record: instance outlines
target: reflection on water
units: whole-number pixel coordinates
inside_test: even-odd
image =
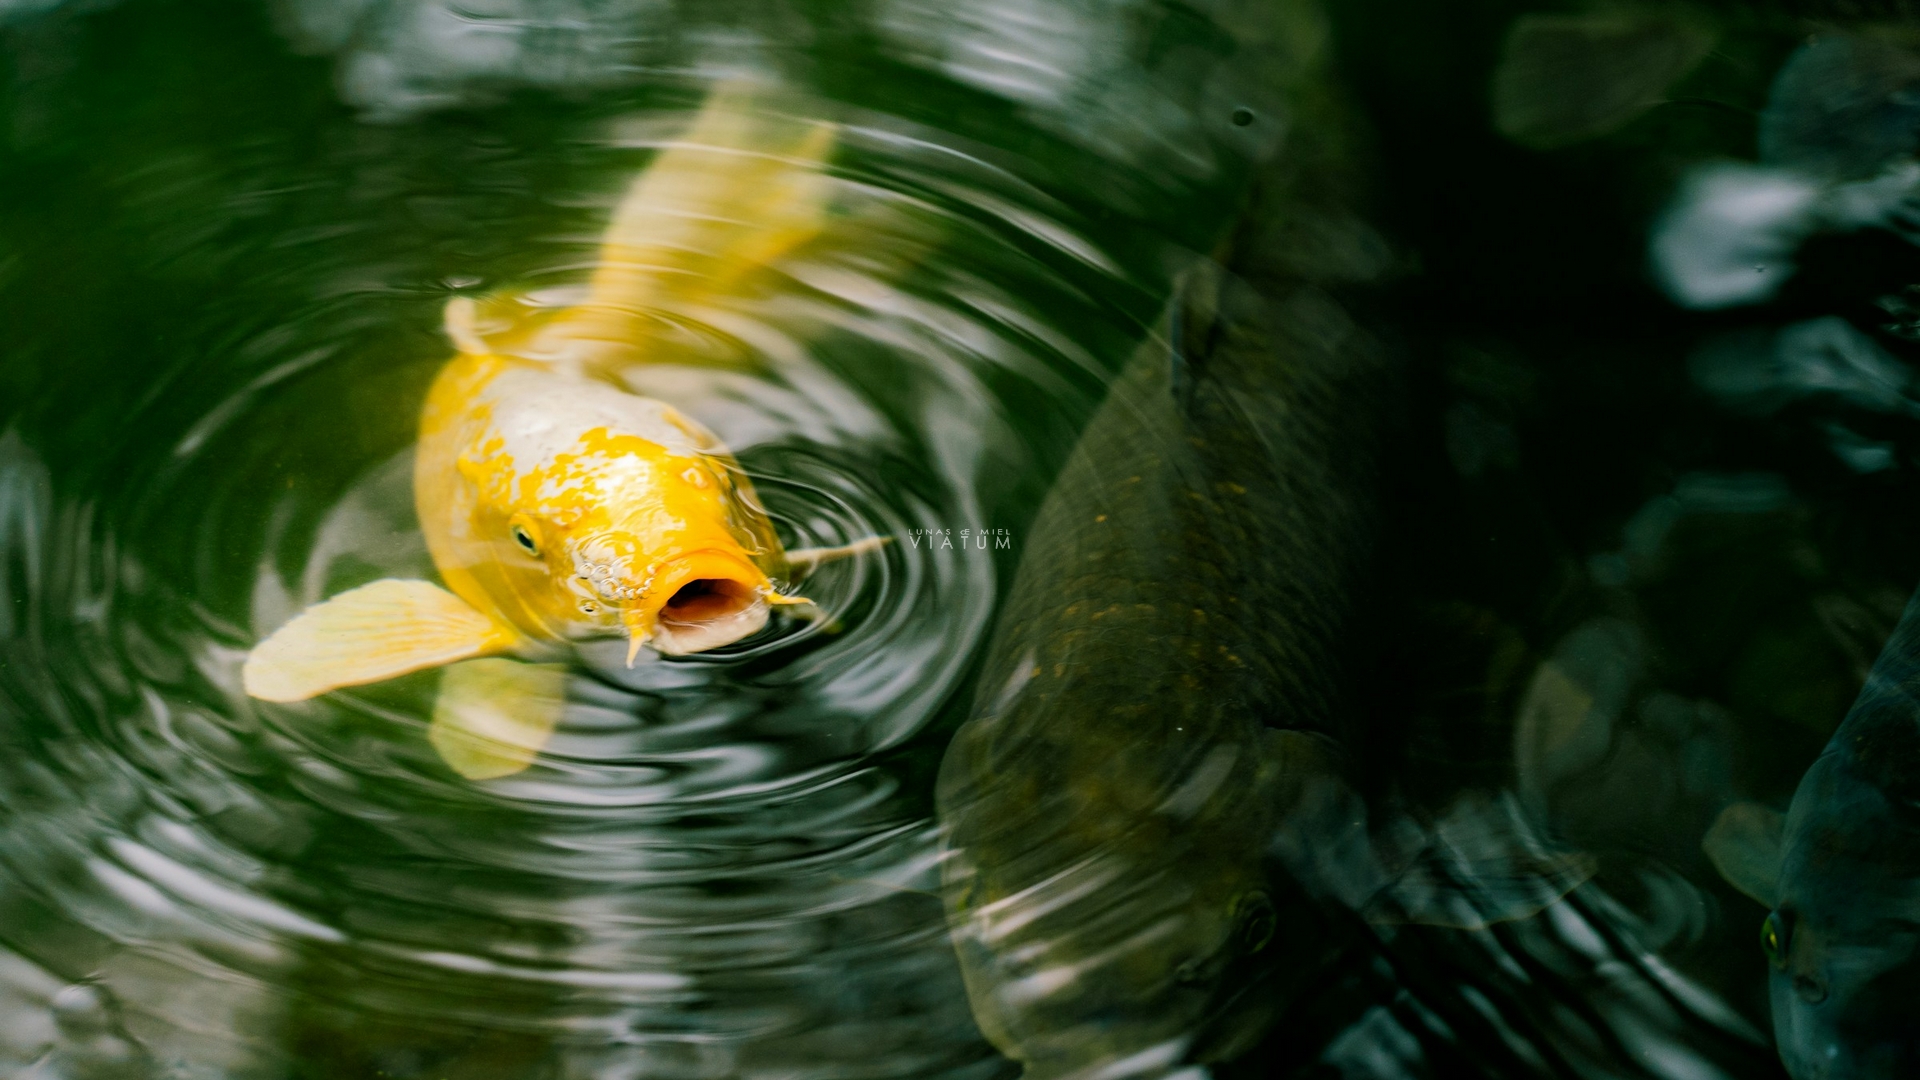
[[[1920,226],[1913,90],[1920,82],[1920,54],[1872,37],[1835,33],[1814,37],[1790,58],[1775,78],[1757,135],[1761,166],[1716,163],[1698,167],[1656,233],[1652,246],[1656,271],[1668,293],[1682,305],[1707,309],[1770,299],[1795,271],[1795,251],[1815,234],[1883,228],[1912,239]]]
[[[633,67],[651,17],[696,40],[695,21],[662,8],[475,12],[434,5],[285,5],[274,23],[303,49],[335,52],[341,98],[390,126],[373,126],[312,96],[324,69],[262,89],[215,76],[162,101],[238,112],[241,131],[120,130],[118,101],[60,102],[59,87],[87,72],[86,52],[144,36],[210,64],[222,49],[274,48],[137,3],[90,22],[68,12],[22,31],[66,48],[71,67],[17,85],[42,102],[40,154],[63,161],[67,132],[90,132],[109,152],[113,284],[68,297],[83,307],[120,292],[142,310],[105,325],[75,363],[13,372],[34,392],[4,441],[7,764],[4,769],[8,1054],[43,1076],[992,1076],[1010,1070],[976,1029],[939,909],[930,777],[1010,556],[905,544],[821,569],[806,585],[823,613],[712,653],[623,664],[624,640],[581,646],[554,737],[525,773],[478,784],[448,772],[423,737],[438,679],[431,671],[283,707],[249,700],[238,682],[245,650],[305,606],[381,577],[434,579],[410,493],[412,431],[424,385],[448,354],[435,313],[453,291],[575,285],[624,180],[682,132],[698,96]],[[907,257],[898,231],[789,260],[768,303],[668,313],[720,350],[765,358],[757,370],[683,359],[625,372],[628,385],[705,423],[738,458],[788,550],[932,528],[1017,531],[1118,351],[1140,333],[1136,302],[1165,270],[1151,231],[1089,235],[1079,214],[1022,180],[1020,159],[918,124],[791,94],[769,93],[770,106],[842,123],[831,198],[935,240],[938,257]],[[477,118],[407,128],[408,117],[529,88],[612,89],[589,105],[515,105],[505,126]],[[86,323],[55,321],[28,350],[59,355]],[[1222,174],[1210,159],[1157,186],[1202,189]],[[1126,58],[1100,54],[1105,77],[1120,78]]]
[[[759,641],[725,660],[594,665],[575,679],[558,736],[534,770],[489,788],[458,781],[421,750],[433,681],[424,676],[303,706],[265,709],[240,695],[236,664],[243,646],[305,602],[383,574],[428,577],[401,461],[364,460],[361,479],[324,501],[234,472],[231,462],[271,460],[284,422],[254,422],[244,406],[302,386],[260,381],[221,430],[181,441],[150,507],[204,538],[197,572],[256,581],[247,606],[229,615],[198,609],[192,585],[152,571],[87,509],[53,497],[47,469],[16,436],[7,462],[17,657],[34,661],[11,690],[28,754],[10,780],[9,869],[33,887],[11,924],[36,949],[77,934],[53,961],[101,978],[139,1016],[131,1034],[159,1058],[251,1070],[296,1055],[316,1072],[488,1072],[506,1054],[532,1070],[838,1075],[855,1055],[883,1076],[993,1070],[965,1009],[930,886],[931,828],[904,785],[912,765],[874,756],[913,739],[952,693],[995,592],[992,561],[895,546],[877,563],[822,571],[815,598],[841,624]],[[699,416],[706,393],[751,417],[736,426],[712,412],[792,545],[904,531],[914,522],[984,523],[1007,511],[981,490],[983,431],[1005,455],[1019,444],[995,422],[989,373],[1045,364],[1031,342],[984,318],[930,326],[889,284],[844,274],[846,293],[818,292],[836,326],[832,359],[799,357],[767,410],[737,381],[682,378],[675,402]],[[918,364],[870,394],[829,367],[906,354]],[[834,418],[829,438],[800,443],[780,412]],[[977,284],[954,293],[1014,314],[1025,304]],[[143,513],[114,508],[137,535]]]
[[[1809,43],[1798,5],[1711,5],[1679,15],[1300,0],[924,2],[76,0],[0,5],[0,307],[10,331],[0,375],[0,1072],[32,1078],[1235,1077],[1767,1077],[1897,1077],[1910,1063],[1912,765],[1898,621],[1920,567],[1912,554],[1914,59],[1901,37],[1853,25]],[[307,607],[383,578],[437,581],[412,489],[422,399],[453,353],[442,312],[501,296],[550,312],[579,299],[623,191],[685,135],[709,89],[746,76],[765,115],[833,125],[819,180],[845,232],[775,259],[752,290],[652,304],[676,350],[616,367],[621,388],[682,410],[734,454],[786,551],[896,538],[804,581],[819,610],[689,655],[635,654],[618,633],[558,648],[559,719],[525,769],[476,781],[448,767],[428,733],[446,675],[427,669],[286,704],[250,699],[240,677],[247,652]],[[1886,825],[1863,841],[1844,806]]]

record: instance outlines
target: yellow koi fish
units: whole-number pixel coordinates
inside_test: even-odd
[[[570,307],[541,307],[518,295],[449,302],[444,325],[458,352],[434,382],[424,406],[415,460],[415,502],[427,546],[446,588],[424,581],[382,579],[310,607],[254,648],[242,669],[245,690],[257,699],[286,702],[447,664],[429,738],[452,767],[472,779],[499,776],[523,769],[551,733],[562,704],[563,667],[498,658],[500,653],[551,659],[561,643],[626,634],[629,666],[643,644],[667,655],[700,652],[739,640],[764,627],[774,606],[808,603],[774,585],[826,559],[869,548],[872,541],[828,551],[784,552],[750,484],[713,432],[666,404],[630,393],[616,381],[620,368],[686,356],[671,343],[673,314],[743,289],[760,269],[823,230],[828,188],[823,166],[836,134],[832,125],[774,120],[751,113],[737,91],[717,90],[685,137],[662,152],[627,192],[607,231],[584,301]]]

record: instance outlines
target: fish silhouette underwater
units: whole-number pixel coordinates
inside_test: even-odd
[[[988,655],[976,705],[943,758],[936,793],[943,843],[943,898],[971,1005],[983,1033],[1031,1079],[1186,1076],[1240,1054],[1353,943],[1355,922],[1474,928],[1537,914],[1586,878],[1585,863],[1537,845],[1509,800],[1465,799],[1434,824],[1370,815],[1350,782],[1352,731],[1342,651],[1350,642],[1352,596],[1367,552],[1373,424],[1387,369],[1381,348],[1318,290],[1302,286],[1284,300],[1204,263],[1188,276],[1162,328],[1121,374],[1041,509]]]
[[[1920,1075],[1920,596],[1910,603],[1839,729],[1800,782],[1785,816],[1757,803],[1737,803],[1724,810],[1702,844],[1718,870],[1736,888],[1770,909],[1761,928],[1761,945],[1771,965],[1770,992],[1775,1038],[1782,1060],[1795,1080],[1889,1080]]]
[[[625,634],[630,666],[643,645],[668,656],[697,653],[737,641],[765,627],[774,608],[810,603],[780,587],[823,561],[872,549],[875,539],[833,549],[785,552],[751,484],[715,434],[670,405],[631,393],[617,379],[621,369],[656,361],[698,362],[675,337],[676,318],[703,302],[753,293],[774,261],[821,235],[829,220],[827,161],[837,130],[829,123],[781,119],[756,112],[744,87],[715,89],[689,130],[656,157],[625,194],[606,232],[584,299],[569,306],[544,305],[517,293],[449,301],[445,329],[457,350],[427,393],[415,452],[414,503],[429,552],[446,587],[420,580],[381,579],[312,606],[255,646],[242,667],[245,692],[258,699],[285,702],[446,665],[429,738],[452,767],[469,778],[492,778],[523,769],[550,735],[563,701],[565,644]]]
[[[1039,509],[984,661],[972,713],[947,748],[937,780],[943,901],[974,1017],[991,1043],[1025,1068],[1026,1078],[1191,1077],[1247,1052],[1291,1002],[1308,993],[1360,922],[1475,927],[1536,914],[1583,880],[1585,866],[1530,844],[1523,825],[1494,800],[1467,801],[1433,826],[1370,814],[1349,781],[1350,756],[1362,743],[1351,661],[1374,535],[1381,448],[1398,385],[1396,360],[1351,300],[1379,271],[1355,252],[1382,246],[1353,210],[1365,185],[1353,116],[1325,86],[1326,58],[1294,74],[1299,117],[1283,153],[1264,165],[1219,263],[1199,259],[1180,278],[1162,320],[1115,379]],[[1300,244],[1287,230],[1345,222],[1350,244]]]

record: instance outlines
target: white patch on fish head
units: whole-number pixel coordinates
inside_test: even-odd
[[[574,572],[570,585],[579,593],[614,608],[636,601],[650,588],[658,568],[658,561],[646,559],[639,551],[639,545],[630,535],[602,532],[588,535],[569,543],[567,550]]]
[[[710,433],[669,406],[605,385],[536,368],[503,371],[487,388],[482,403],[485,426],[474,433],[458,466],[470,482],[455,501],[468,507],[457,526],[493,566],[487,588],[503,587],[502,610],[520,611],[541,635],[577,640],[621,632],[664,563],[703,550],[739,550],[730,529],[740,511],[721,447]]]
[[[500,451],[511,456],[519,468],[529,471],[551,465],[559,455],[575,451],[584,433],[603,428],[616,434],[636,436],[662,446],[670,454],[697,459],[718,449],[718,440],[703,427],[661,402],[630,394],[608,384],[558,376],[545,370],[513,370],[504,372],[489,385],[485,400],[492,410],[490,433],[502,439]]]

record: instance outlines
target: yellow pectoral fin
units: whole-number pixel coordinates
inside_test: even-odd
[[[497,779],[525,770],[551,737],[564,709],[565,668],[561,665],[528,663],[505,659],[477,659],[454,664],[444,672],[428,739],[449,767],[469,780]]]
[[[256,646],[249,655],[242,670],[244,688],[251,697],[278,702],[301,701],[337,688],[380,681],[427,668],[507,650],[517,644],[519,636],[440,587],[424,581],[384,579],[341,594],[307,609]]]

